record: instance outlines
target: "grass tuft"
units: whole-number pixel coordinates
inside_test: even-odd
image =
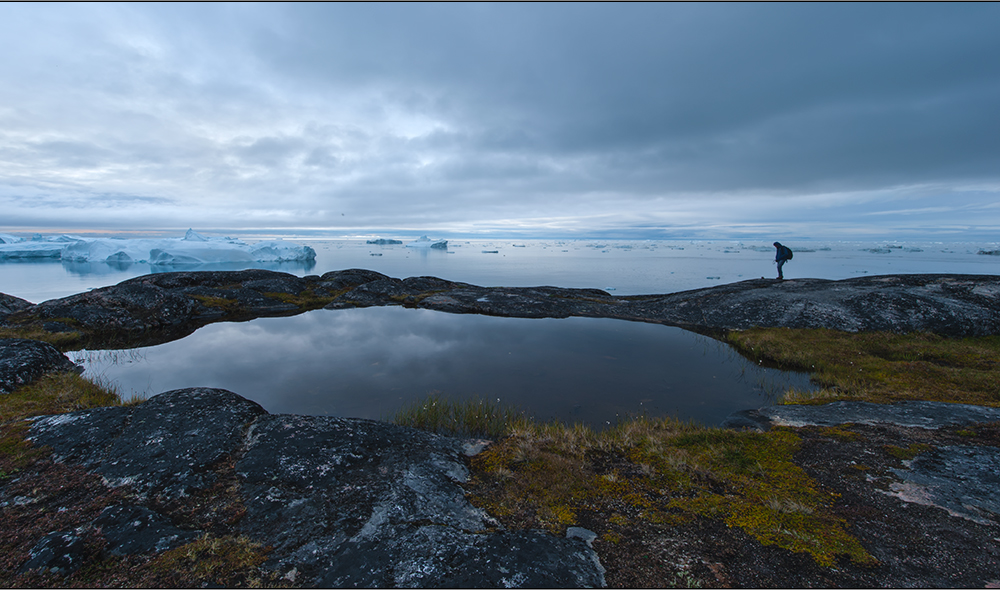
[[[392,423],[421,429],[436,433],[499,438],[527,423],[524,413],[513,407],[500,404],[476,396],[468,400],[451,400],[434,393],[422,400],[415,402],[399,410],[389,419]]]

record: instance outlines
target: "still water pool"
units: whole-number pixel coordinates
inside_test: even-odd
[[[257,319],[249,322],[211,324],[184,339],[157,346],[123,351],[81,351],[70,354],[87,369],[84,375],[115,383],[125,396],[133,392],[147,396],[177,388],[201,386],[226,388],[259,403],[270,412],[374,418],[386,418],[404,406],[433,392],[452,399],[479,397],[517,406],[537,419],[582,422],[601,428],[631,414],[669,415],[715,425],[733,411],[770,404],[789,387],[812,390],[807,375],[757,367],[720,342],[674,327],[606,319],[519,319],[449,314],[427,310],[386,307],[330,311],[319,310],[291,317]]]

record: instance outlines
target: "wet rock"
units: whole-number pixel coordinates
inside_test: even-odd
[[[165,551],[194,541],[201,535],[201,531],[180,529],[172,525],[169,519],[145,507],[132,505],[115,505],[104,509],[92,525],[98,527],[107,543],[106,551],[114,555],[142,554]]]
[[[0,394],[9,393],[18,387],[31,383],[43,375],[50,372],[71,371],[79,372],[83,370],[50,344],[34,340],[16,339],[0,339]]]

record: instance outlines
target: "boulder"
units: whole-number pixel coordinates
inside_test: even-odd
[[[83,369],[76,365],[49,343],[26,339],[8,338],[0,340],[0,394],[6,394],[23,385],[30,384],[43,375],[50,372],[71,371],[79,372]]]

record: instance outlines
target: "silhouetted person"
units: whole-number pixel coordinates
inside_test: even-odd
[[[775,261],[777,264],[778,275],[777,280],[783,280],[783,274],[782,270],[783,264],[792,258],[793,254],[790,248],[777,242],[772,243],[776,248],[776,256]]]

